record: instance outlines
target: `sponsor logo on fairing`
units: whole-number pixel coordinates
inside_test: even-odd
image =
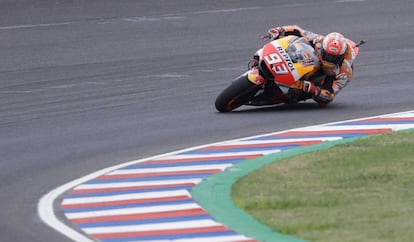
[[[264,58],[269,65],[271,65],[271,67],[275,74],[280,75],[284,75],[289,74],[289,69],[291,73],[295,73],[296,70],[292,61],[290,57],[282,47],[276,43],[273,43],[274,47],[276,48],[277,52],[271,53],[265,56],[264,57]]]
[[[290,57],[286,52],[281,46],[277,46],[277,49],[284,59],[289,68],[291,72],[295,71],[295,68],[293,63]]]

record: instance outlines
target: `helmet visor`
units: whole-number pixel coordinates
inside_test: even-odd
[[[333,55],[328,53],[323,49],[322,48],[321,54],[322,54],[321,56],[323,60],[328,62],[336,64],[340,64],[343,60],[344,59],[344,55]]]

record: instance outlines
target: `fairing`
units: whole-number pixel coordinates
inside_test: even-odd
[[[281,86],[292,87],[297,86],[297,81],[303,79],[308,76],[319,70],[319,62],[316,54],[314,50],[307,41],[302,38],[299,38],[295,36],[289,36],[267,43],[264,47],[261,53],[261,60],[265,63],[267,68],[271,74],[274,81]]]

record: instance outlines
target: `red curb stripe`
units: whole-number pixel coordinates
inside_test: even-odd
[[[381,129],[362,129],[342,130],[335,130],[317,131],[319,130],[311,131],[290,131],[285,133],[273,135],[271,136],[302,136],[321,135],[344,134],[357,134],[359,133],[369,135],[374,134],[378,134],[383,133],[392,132],[392,129],[388,128],[383,128]]]
[[[273,142],[258,144],[247,144],[233,145],[213,146],[207,147],[200,150],[221,150],[237,148],[245,148],[264,147],[274,147],[290,145],[295,145],[306,146],[311,145],[318,144],[322,142],[321,140],[317,140],[313,141],[301,141],[281,142]]]
[[[383,118],[376,118],[366,119],[356,122],[386,122],[403,121],[414,121],[414,117],[394,117],[396,118],[389,117],[385,117]]]
[[[167,235],[191,234],[211,232],[217,232],[232,231],[228,228],[223,226],[213,226],[209,227],[196,228],[184,229],[177,229],[144,231],[134,232],[130,232],[108,233],[104,233],[90,234],[93,236],[99,239],[121,238],[136,237],[158,236]]]
[[[210,169],[208,170],[194,170],[186,171],[166,172],[160,172],[146,173],[120,174],[116,174],[112,175],[108,174],[97,177],[96,180],[107,180],[114,179],[135,178],[142,178],[155,177],[174,176],[185,175],[206,174],[215,174],[222,171],[219,169]]]
[[[145,186],[131,186],[121,187],[107,188],[87,189],[78,189],[72,190],[68,193],[71,194],[86,194],[101,193],[119,191],[124,191],[145,190],[160,189],[164,188],[183,187],[187,186],[191,187],[195,187],[195,183],[180,183],[176,184],[149,185]]]
[[[80,218],[70,219],[71,222],[75,224],[93,223],[102,222],[115,222],[124,221],[137,220],[158,219],[176,217],[192,216],[199,215],[208,215],[208,212],[200,208],[195,208],[193,209],[188,209],[172,211],[164,212],[144,213],[140,213],[124,215],[112,215],[96,217]]]
[[[145,203],[153,203],[160,202],[175,201],[186,200],[191,199],[191,197],[183,195],[181,196],[175,196],[160,198],[137,199],[122,200],[106,202],[87,203],[77,204],[65,204],[67,205],[62,204],[61,207],[63,209],[87,208],[102,207],[104,207],[118,205],[140,204]]]
[[[156,160],[148,161],[141,164],[164,164],[173,163],[190,162],[207,161],[218,160],[222,160],[241,159],[252,159],[263,156],[260,154],[256,154],[258,155],[241,155],[227,156],[207,157],[200,157],[186,158],[168,159]]]

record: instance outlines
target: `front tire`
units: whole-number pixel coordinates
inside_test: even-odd
[[[231,83],[232,84],[222,91],[220,95],[216,98],[215,105],[216,109],[220,112],[229,112],[251,101],[260,88],[260,86],[254,84],[248,80],[247,75],[241,76]]]

